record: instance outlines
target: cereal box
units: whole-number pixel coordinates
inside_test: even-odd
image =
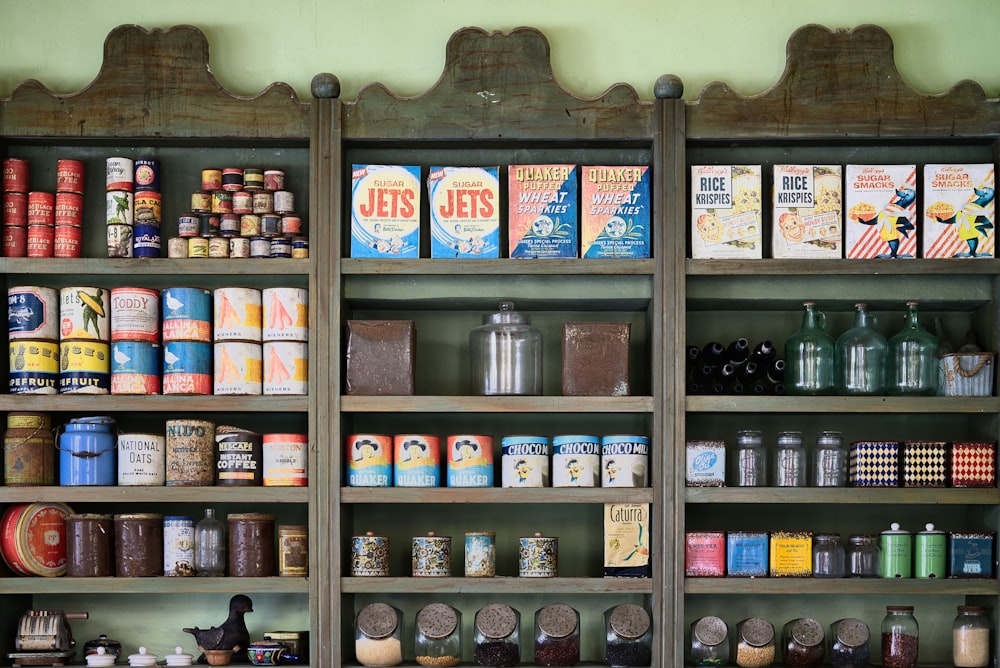
[[[843,253],[842,238],[842,170],[840,165],[784,165],[773,166],[773,202],[772,257],[777,258],[841,258]]]
[[[650,175],[648,166],[584,166],[582,170],[581,197],[581,256],[587,258],[650,258]]]
[[[696,165],[691,167],[691,221],[692,257],[697,259],[710,258],[762,258],[761,165],[740,166],[732,165]]]
[[[918,248],[916,224],[916,165],[847,165],[845,169],[845,256],[852,259],[891,258],[916,258]]]
[[[363,165],[354,164],[352,171],[352,216],[351,257],[362,258],[390,257],[395,258],[417,258],[419,253],[420,193],[420,170],[418,166]]]
[[[508,169],[508,197],[509,205],[508,218],[509,258],[529,258],[578,257],[577,169],[575,165],[555,164],[551,165],[511,165]]]
[[[995,165],[988,164],[926,164],[924,169],[923,257],[928,258],[995,257],[995,203]]]
[[[499,258],[499,167],[431,167],[427,178],[430,209],[431,258]]]

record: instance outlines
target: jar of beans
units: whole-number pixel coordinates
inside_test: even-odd
[[[881,642],[883,665],[887,668],[912,668],[916,665],[918,655],[919,633],[918,625],[913,613],[913,606],[887,606],[886,613],[881,625],[882,643]]]
[[[556,667],[575,666],[580,660],[580,647],[579,612],[568,605],[559,603],[548,605],[538,610],[535,615],[534,663],[538,666]]]
[[[989,665],[990,651],[990,622],[987,616],[985,608],[977,606],[958,606],[957,615],[953,623],[953,664],[960,668],[981,668]]]
[[[759,668],[773,665],[776,652],[774,637],[774,627],[770,622],[762,618],[752,617],[738,623],[735,638],[736,665],[742,668]]]
[[[830,631],[830,656],[832,668],[863,668],[869,665],[870,651],[870,630],[866,623],[856,618],[845,618],[831,624]]]
[[[604,657],[606,665],[615,668],[628,668],[650,666],[652,658],[652,627],[650,614],[642,607],[635,604],[621,604],[605,611],[604,618],[606,632]]]
[[[690,650],[690,663],[695,666],[722,666],[728,663],[730,654],[729,649],[728,627],[724,620],[716,616],[705,616],[692,623],[691,627]]]
[[[480,666],[497,667],[508,667],[517,665],[520,659],[519,642],[519,624],[520,616],[517,610],[504,604],[490,604],[479,610],[475,616],[474,657],[475,663]]]
[[[461,661],[461,613],[449,605],[442,603],[433,603],[425,606],[417,613],[415,627],[415,644],[416,662],[423,666],[458,666]]]
[[[822,664],[824,657],[824,643],[825,639],[823,627],[817,620],[810,618],[800,618],[786,623],[782,629],[783,659],[786,666],[797,666],[816,667]]]
[[[400,610],[388,604],[382,603],[373,603],[364,607],[357,615],[355,633],[355,646],[356,658],[361,665],[379,667],[396,666],[402,664],[402,648],[401,644],[402,624],[402,615]]]

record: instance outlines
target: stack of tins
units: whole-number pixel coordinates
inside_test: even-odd
[[[0,555],[12,571],[20,575],[54,577],[65,575],[67,559],[65,519],[73,513],[71,507],[58,503],[25,503],[10,505],[0,517]]]
[[[244,287],[222,287],[214,290],[214,319],[213,323],[214,353],[214,395],[259,395],[263,393],[262,356],[262,294],[260,289]]]
[[[54,288],[38,286],[16,286],[8,289],[9,378],[9,393],[14,394],[56,394],[59,389],[60,372],[59,357],[59,295]]]
[[[29,190],[30,172],[28,160],[8,158],[3,161],[3,224],[4,240],[3,255],[7,257],[80,257],[83,208],[84,164],[77,160],[63,159],[57,160],[56,179],[56,193]]]
[[[124,157],[111,157],[106,160],[106,212],[108,257],[160,257],[160,223],[161,219],[160,162],[152,158],[139,158],[134,161]]]
[[[162,394],[211,395],[213,390],[212,353],[212,293],[206,289],[191,287],[168,287],[161,292],[161,308],[163,355]]]
[[[111,394],[140,395],[155,395],[161,392],[159,292],[154,289],[139,287],[115,287],[110,292],[111,374]]]
[[[108,290],[98,287],[84,287],[75,286],[61,288],[59,303],[59,359],[60,365],[59,392],[63,394],[108,394],[110,389],[110,294]]]
[[[308,337],[309,333],[308,290],[304,288],[276,287],[262,290],[263,318],[263,395],[308,395]]]

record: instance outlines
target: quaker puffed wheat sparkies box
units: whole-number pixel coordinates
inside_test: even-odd
[[[577,170],[575,165],[561,164],[546,165],[511,165],[508,169],[508,218],[509,258],[578,258]]]
[[[803,165],[782,164],[773,166],[772,225],[772,258],[839,258],[843,257],[842,200],[841,165]]]
[[[892,165],[850,165],[845,166],[845,254],[847,258],[858,259],[885,258],[916,258],[918,248],[916,224],[916,168],[914,164]]]
[[[582,171],[581,194],[581,256],[585,258],[650,258],[650,172],[648,166],[583,166]]]
[[[352,219],[351,258],[417,258],[419,253],[420,195],[421,191],[420,168],[415,166],[372,165],[354,164],[352,171]]]
[[[746,258],[761,259],[763,254],[762,240],[761,165],[692,165],[691,170],[691,210],[692,258],[698,259],[719,258]]]
[[[924,166],[924,213],[922,227],[924,258],[970,258],[995,256],[995,168],[992,163],[977,164],[928,164]]]
[[[431,258],[499,258],[499,167],[431,167],[427,180],[430,208]]]

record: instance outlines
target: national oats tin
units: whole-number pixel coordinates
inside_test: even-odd
[[[195,576],[194,565],[194,520],[189,517],[172,515],[163,517],[163,539],[164,543],[163,558],[163,576]]]
[[[241,428],[228,426],[218,426],[215,431],[216,467],[216,484],[222,486],[258,486],[262,485],[263,466],[262,457],[263,451],[262,438],[260,434]]]
[[[213,295],[214,311],[213,334],[215,342],[228,341],[238,341],[261,342],[262,295],[260,289],[243,287],[215,288]]]
[[[601,487],[648,487],[649,437],[637,435],[612,435],[602,437],[601,482]]]
[[[263,395],[308,395],[308,346],[307,342],[285,341],[271,341],[263,343]]]
[[[155,395],[161,392],[161,369],[160,348],[158,344],[139,341],[116,341],[111,344],[111,366],[110,393],[117,395]]]
[[[143,433],[119,433],[117,441],[118,452],[117,465],[117,485],[122,486],[162,486],[166,484],[165,475],[165,436],[161,434]]]
[[[465,536],[465,577],[495,577],[495,532],[467,532]]]
[[[134,230],[132,225],[122,224],[108,224],[106,228],[107,252],[107,257],[112,258],[128,258],[133,257],[133,234]]]
[[[213,394],[212,344],[194,341],[166,341],[163,345],[163,358],[162,391],[163,395],[174,394],[205,395]]]
[[[467,435],[463,434],[447,436],[447,487],[492,487],[494,479],[493,460],[493,438],[485,435]]]
[[[110,290],[110,338],[112,342],[121,341],[138,341],[150,343],[158,343],[160,339],[159,292],[155,289],[140,287],[117,287]]]
[[[16,286],[8,289],[8,337],[11,341],[20,339],[55,340],[59,338],[59,297],[56,289],[42,286]]]
[[[59,390],[60,394],[108,394],[110,390],[110,345],[102,341],[75,340],[77,341],[60,341],[60,379]]]
[[[308,438],[306,434],[288,433],[271,433],[263,435],[263,486],[308,486]]]
[[[558,537],[546,537],[536,531],[533,536],[519,537],[519,577],[558,577]]]
[[[262,348],[260,343],[240,341],[223,341],[214,343],[214,395],[259,395],[263,393],[262,378]]]
[[[9,393],[14,394],[57,394],[59,385],[59,344],[51,341],[17,340],[9,342]]]
[[[351,545],[351,577],[389,577],[389,538],[385,536],[376,536],[371,532],[367,532],[364,536],[352,536]]]
[[[261,295],[263,326],[262,337],[263,341],[308,341],[309,331],[308,292],[306,288],[283,287],[263,288]]]
[[[211,486],[214,482],[214,445],[215,423],[203,420],[175,419],[166,421],[166,440],[165,477],[167,486]]]
[[[600,487],[600,473],[601,445],[599,437],[587,435],[560,435],[552,437],[552,487]]]
[[[550,447],[548,437],[538,436],[504,436],[501,441],[502,458],[501,462],[502,480],[501,487],[549,487],[549,465]]]
[[[134,164],[132,158],[122,157],[110,157],[106,159],[106,190],[111,191],[131,191],[134,186],[133,180],[134,176]]]
[[[163,342],[176,341],[189,341],[212,342],[212,293],[207,289],[188,287],[170,287],[162,289],[161,298],[162,338]]]
[[[412,576],[417,577],[447,577],[451,575],[451,536],[437,536],[434,532],[430,532],[425,536],[417,536],[412,538],[411,562],[412,568]]]
[[[347,436],[345,444],[345,450],[347,457],[347,485],[354,487],[389,487],[392,483],[392,440],[390,436],[378,434],[355,434]]]
[[[394,447],[394,485],[398,487],[438,487],[441,483],[441,455],[440,440],[437,436],[416,434],[398,434],[393,437]]]

